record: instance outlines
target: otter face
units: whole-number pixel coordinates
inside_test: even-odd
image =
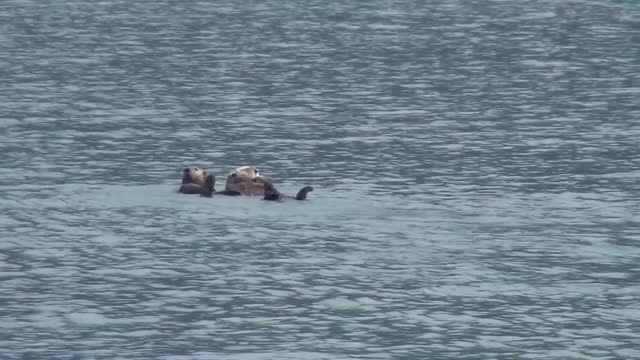
[[[207,174],[206,170],[196,167],[188,167],[183,170],[182,175],[182,184],[188,183],[192,183],[200,185],[204,185]]]
[[[252,179],[260,176],[260,172],[259,171],[256,167],[252,166],[244,166],[236,169],[229,174],[229,176],[234,177],[247,177]]]

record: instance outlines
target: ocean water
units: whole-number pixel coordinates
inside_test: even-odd
[[[640,9],[634,1],[190,1],[42,1],[2,0],[0,10],[0,359],[403,359],[638,359],[640,355]],[[304,185],[315,186],[308,201],[275,203],[249,198],[183,196],[176,193],[182,168],[191,165],[204,166],[220,178],[240,165],[257,165],[283,192],[293,194]]]

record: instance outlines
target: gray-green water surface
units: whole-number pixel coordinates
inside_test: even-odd
[[[153,1],[0,1],[0,359],[567,359],[640,358],[640,169],[640,9],[630,2],[530,1]],[[316,188],[307,202],[271,203],[248,198],[180,196],[176,192],[182,167],[203,165],[221,178],[238,165],[256,165],[288,194],[307,184]]]

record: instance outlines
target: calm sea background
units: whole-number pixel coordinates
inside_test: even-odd
[[[334,359],[639,359],[640,353],[640,7],[635,1],[245,1],[3,0],[0,4],[0,359]],[[178,196],[180,170],[189,165],[203,166],[220,177],[239,165],[256,165],[288,194],[307,184],[316,187],[309,201],[274,203],[248,198]]]

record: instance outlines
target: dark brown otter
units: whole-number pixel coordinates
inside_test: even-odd
[[[254,179],[255,182],[259,182],[263,184],[265,193],[263,200],[274,201],[280,201],[285,199],[306,200],[307,194],[315,189],[310,186],[305,186],[299,191],[295,197],[294,197],[280,193],[270,181],[264,178],[260,177]]]

